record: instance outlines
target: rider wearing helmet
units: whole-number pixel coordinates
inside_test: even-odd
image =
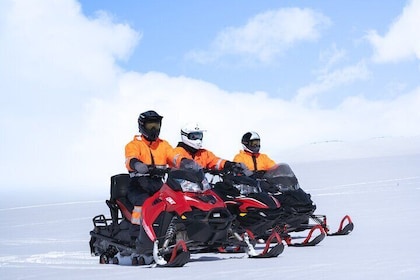
[[[236,172],[240,172],[245,173],[247,168],[242,164],[226,160],[216,156],[215,154],[208,150],[202,148],[203,133],[206,132],[196,123],[188,123],[182,127],[181,131],[181,140],[174,149],[176,154],[192,159],[204,168],[218,170],[224,169],[229,170]]]
[[[130,175],[130,183],[128,193],[128,199],[134,207],[132,211],[130,233],[133,243],[141,231],[143,236],[144,230],[141,230],[141,219],[142,206],[145,200],[159,190],[163,183],[163,170],[168,166],[180,166],[180,162],[183,157],[175,154],[172,146],[165,140],[159,138],[160,131],[163,117],[154,111],[150,110],[140,114],[138,118],[138,126],[140,135],[135,135],[133,139],[125,147],[125,161],[126,167]],[[150,176],[135,176],[139,174],[142,175],[147,174]],[[151,242],[146,246],[150,249]]]
[[[251,131],[244,134],[241,141],[243,148],[233,159],[236,162],[240,162],[245,164],[249,170],[255,170],[253,171],[263,170],[267,170],[275,166],[277,164],[266,154],[260,153],[260,136],[255,132]]]
[[[167,141],[159,138],[160,131],[163,117],[154,111],[150,110],[142,113],[139,115],[138,122],[139,131],[142,135],[135,135],[132,141],[129,142],[125,147],[125,157],[126,159],[125,164],[131,176],[129,177],[134,177],[135,173],[145,174],[155,168],[164,168],[168,166],[179,166],[181,158],[175,155],[173,148]],[[150,189],[147,189],[146,192],[154,192]]]

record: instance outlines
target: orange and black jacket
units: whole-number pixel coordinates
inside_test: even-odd
[[[128,143],[125,147],[125,163],[127,168],[129,172],[133,172],[133,159],[140,161],[146,165],[161,166],[179,167],[180,162],[182,158],[181,156],[175,154],[172,146],[165,140],[159,138],[155,141],[151,142],[147,140],[141,135],[136,135],[133,140]]]
[[[215,156],[212,152],[205,149],[195,149],[187,145],[180,141],[177,146],[174,150],[176,154],[182,157],[188,158],[193,160],[204,168],[216,170],[220,170],[224,168],[227,160]]]
[[[257,154],[252,153],[242,150],[240,150],[238,154],[234,157],[233,161],[235,162],[239,162],[243,163],[247,166],[249,170],[254,171],[263,170],[267,170],[275,166],[276,164],[268,155],[261,153],[255,153]]]

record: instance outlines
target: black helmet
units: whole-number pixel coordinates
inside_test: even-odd
[[[160,133],[161,121],[163,117],[158,114],[154,111],[153,110],[149,110],[140,114],[138,120],[139,132],[149,141],[154,141],[158,138]]]
[[[243,135],[241,143],[242,143],[243,147],[244,150],[253,153],[259,153],[260,147],[260,136],[255,132],[251,132],[253,131],[249,132],[248,132]]]

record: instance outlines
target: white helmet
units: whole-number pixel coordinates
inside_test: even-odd
[[[205,130],[200,129],[200,128],[199,124],[195,123],[189,123],[185,125],[184,125],[182,129],[181,130],[181,136],[182,142],[191,147],[195,149],[200,149],[202,146],[203,133]]]
[[[241,141],[244,150],[249,152],[252,153],[259,153],[260,147],[260,137],[257,132],[251,131],[244,134]]]

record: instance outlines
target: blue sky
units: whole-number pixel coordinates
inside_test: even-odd
[[[173,76],[180,75],[211,82],[228,91],[243,91],[247,92],[264,91],[273,96],[290,100],[306,86],[319,82],[326,75],[356,66],[360,72],[350,80],[318,97],[319,106],[329,108],[337,105],[348,95],[361,94],[372,99],[392,98],[403,90],[408,90],[417,86],[418,74],[418,64],[416,60],[408,57],[397,64],[378,64],[372,61],[375,51],[368,39],[370,31],[375,30],[381,35],[385,34],[391,25],[401,14],[402,10],[409,2],[405,1],[227,1],[155,1],[151,3],[140,1],[81,1],[83,13],[93,18],[99,10],[105,11],[117,21],[127,23],[140,34],[139,42],[128,60],[120,63],[126,69],[140,72],[157,71]],[[302,26],[308,28],[308,32],[296,35],[290,30],[294,27],[301,27],[301,22],[305,19],[314,21]],[[251,31],[250,25],[255,25],[259,16],[262,30]],[[262,45],[253,49],[245,44],[253,45],[262,40]],[[243,48],[229,44],[229,40],[236,40]],[[229,38],[222,43],[216,44],[223,34]],[[269,58],[263,59],[261,54],[265,48]],[[240,37],[248,33],[248,40]],[[205,57],[197,58],[198,53]],[[263,38],[262,32],[268,32]]]
[[[37,1],[5,0],[0,5],[0,78],[1,178],[11,178],[2,185],[104,185],[112,174],[124,171],[123,147],[137,132],[137,117],[140,112],[153,109],[164,116],[161,136],[174,145],[180,140],[179,129],[185,122],[197,121],[207,130],[203,145],[223,158],[231,159],[241,147],[240,138],[246,131],[255,130],[262,136],[262,151],[270,154],[277,161],[298,160],[293,151],[314,143],[351,143],[373,139],[418,139],[420,118],[419,60],[420,56],[420,0],[410,1],[153,1],[113,1],[41,0]],[[396,145],[382,149],[376,144],[355,149],[336,148],[335,155],[399,150]],[[418,153],[420,147],[417,141],[398,146],[411,147]],[[318,160],[328,159],[328,154],[316,154]],[[70,174],[70,179],[62,180],[63,170]],[[306,160],[313,159],[313,154],[307,153]]]

